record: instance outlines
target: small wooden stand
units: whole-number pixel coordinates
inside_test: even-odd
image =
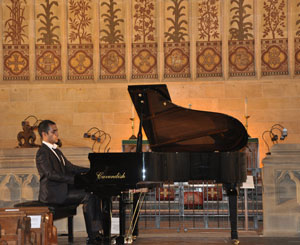
[[[22,245],[30,244],[39,245],[53,245],[57,244],[57,232],[56,228],[53,224],[53,218],[52,214],[47,207],[24,207],[20,208],[0,208],[0,219],[1,233],[0,242],[4,241],[9,244],[9,241],[15,241],[15,244]]]

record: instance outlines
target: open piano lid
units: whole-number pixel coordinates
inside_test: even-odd
[[[246,129],[240,121],[230,116],[224,114],[204,111],[199,111],[181,107],[174,104],[172,102],[166,85],[140,85],[128,86],[128,90],[140,120],[143,113],[142,124],[152,150],[158,152],[181,152],[186,151],[190,152],[235,151],[239,150],[247,144],[248,136]]]

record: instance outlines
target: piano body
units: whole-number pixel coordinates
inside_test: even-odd
[[[238,188],[246,179],[246,156],[241,150],[247,143],[248,135],[243,125],[236,119],[225,114],[193,110],[181,107],[172,103],[166,85],[143,85],[139,86],[129,86],[128,90],[140,119],[140,129],[138,134],[137,153],[89,153],[90,170],[86,175],[76,176],[75,180],[76,184],[100,196],[104,203],[103,216],[106,224],[103,228],[105,236],[110,236],[110,220],[111,216],[110,203],[111,196],[121,195],[124,191],[158,183],[169,182],[185,182],[195,180],[211,180],[217,183],[222,183],[227,192],[229,198],[231,229],[231,237],[234,242],[238,241],[237,224],[237,200]],[[124,244],[124,206],[120,197],[120,235],[116,241],[120,244]],[[141,152],[142,126],[148,139],[152,152]]]

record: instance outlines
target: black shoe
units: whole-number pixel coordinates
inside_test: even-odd
[[[86,243],[88,245],[94,245],[101,244],[101,240],[94,238],[87,238]]]

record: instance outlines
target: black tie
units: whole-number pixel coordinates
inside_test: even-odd
[[[54,149],[53,147],[53,149],[57,155],[61,163],[64,165],[64,161],[62,156],[62,152],[58,149],[56,148]]]

